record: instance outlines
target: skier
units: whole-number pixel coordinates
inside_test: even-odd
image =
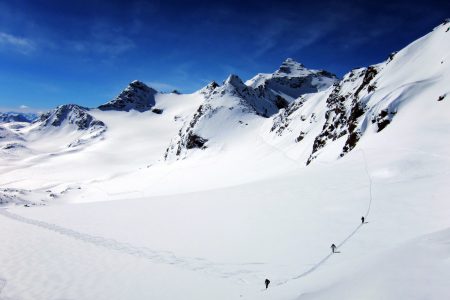
[[[336,253],[336,251],[335,251],[337,247],[336,246],[334,243],[331,245],[332,253]]]
[[[366,223],[365,222],[365,218],[363,215],[361,218],[362,224]]]
[[[269,279],[265,279],[265,283],[266,289],[267,289],[270,283],[270,280]]]

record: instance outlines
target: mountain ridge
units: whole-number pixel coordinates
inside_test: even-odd
[[[274,73],[260,73],[245,82],[237,75],[231,74],[220,85],[214,81],[193,94],[201,98],[201,103],[184,116],[174,116],[177,122],[182,121],[175,136],[167,137],[167,148],[161,155],[166,160],[186,158],[197,149],[207,151],[228,143],[243,130],[242,124],[248,124],[251,120],[261,118],[258,122],[264,123],[264,139],[269,143],[281,149],[299,148],[302,153],[310,153],[302,159],[307,166],[332,145],[340,144],[339,149],[334,155],[336,159],[344,156],[352,150],[366,134],[383,132],[394,120],[399,110],[398,100],[404,87],[414,84],[413,78],[416,64],[411,64],[412,58],[422,60],[425,65],[436,58],[430,53],[442,50],[430,44],[444,42],[448,33],[444,23],[425,36],[413,42],[400,51],[390,54],[384,62],[366,67],[353,69],[340,80],[329,71],[308,69],[302,64],[288,57]],[[41,116],[39,120],[45,126],[59,127],[65,119],[79,130],[88,130],[94,127],[93,131],[104,132],[108,130],[100,115],[96,118],[92,115],[97,110],[106,112],[115,111],[144,113],[150,111],[163,116],[166,112],[158,102],[161,97],[171,97],[175,101],[185,96],[175,93],[163,94],[135,79],[114,99],[94,109],[83,108],[77,105],[65,105]],[[441,71],[437,69],[429,68],[422,71],[420,81],[432,83],[430,79]],[[217,137],[223,129],[231,132],[224,141]],[[443,90],[436,96],[440,102],[445,99],[448,91]],[[444,59],[438,59],[440,68],[444,65]]]

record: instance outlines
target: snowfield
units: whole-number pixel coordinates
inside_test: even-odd
[[[0,299],[28,300],[97,299],[296,299],[446,299],[450,294],[450,184],[450,67],[450,24],[443,24],[378,65],[352,70],[338,83],[329,72],[309,70],[289,58],[274,74],[260,74],[245,83],[233,75],[221,86],[214,83],[195,93],[187,95],[157,93],[136,80],[116,98],[95,110],[72,105],[60,107],[30,124],[17,122],[0,124]],[[330,246],[334,243],[339,253],[332,254]],[[271,282],[267,291],[263,283],[267,277]]]

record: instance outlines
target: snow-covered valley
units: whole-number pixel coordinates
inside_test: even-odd
[[[309,69],[288,58],[274,74],[260,74],[245,82],[233,74],[221,85],[214,82],[192,94],[160,93],[135,80],[116,98],[94,109],[71,104],[58,107],[32,121],[5,117],[0,125],[0,299],[368,299],[444,299],[450,295],[450,205],[448,198],[450,191],[450,40],[449,23],[445,23],[377,65],[351,70],[341,81],[327,71]],[[330,244],[336,244],[338,253],[331,254]],[[267,277],[271,282],[267,291],[263,283]]]

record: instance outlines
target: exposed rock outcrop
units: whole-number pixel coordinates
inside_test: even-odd
[[[125,111],[135,110],[141,112],[149,110],[155,105],[155,95],[157,91],[140,81],[136,80],[128,85],[116,98],[98,107],[99,109],[104,111],[108,110]]]

